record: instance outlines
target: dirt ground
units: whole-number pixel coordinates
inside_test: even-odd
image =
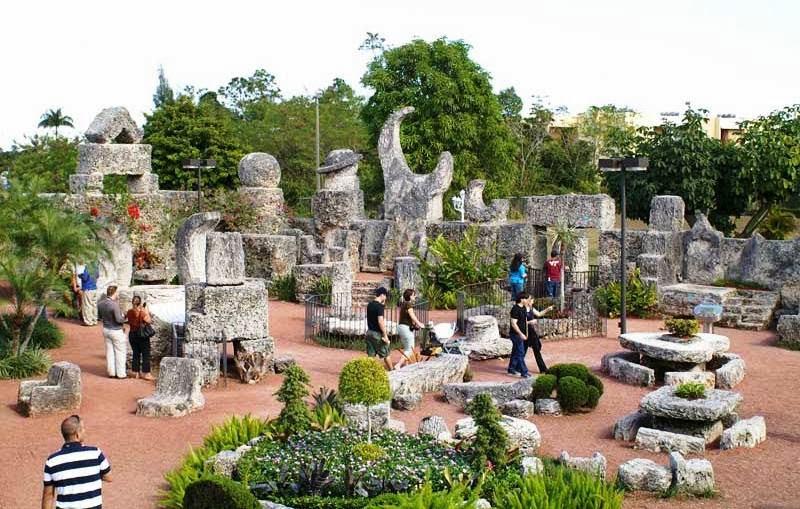
[[[54,361],[65,360],[78,363],[83,371],[83,403],[80,413],[87,424],[87,443],[100,446],[112,462],[114,481],[104,487],[105,507],[135,509],[157,507],[158,493],[164,486],[161,475],[178,464],[190,444],[198,445],[212,424],[223,422],[231,414],[277,415],[280,407],[273,395],[282,378],[274,374],[256,385],[242,385],[230,379],[227,388],[206,390],[206,408],[187,417],[154,419],[135,416],[136,400],[153,392],[153,384],[140,380],[111,380],[105,376],[101,329],[84,327],[72,321],[57,320],[68,336],[64,347],[51,352]],[[731,350],[744,356],[749,371],[743,383],[736,389],[745,395],[740,416],[763,415],[767,421],[768,439],[756,448],[721,451],[712,446],[704,456],[713,463],[719,492],[713,499],[661,499],[639,494],[627,497],[625,507],[800,508],[800,404],[798,400],[800,365],[800,353],[772,347],[775,338],[773,332],[752,332],[718,329],[731,338]],[[16,412],[17,381],[0,381],[0,427],[7,437],[0,446],[0,509],[23,509],[40,507],[41,477],[44,459],[62,445],[58,427],[63,415],[28,419]],[[666,465],[668,456],[632,450],[631,445],[613,440],[610,432],[616,419],[635,410],[646,389],[627,386],[605,377],[606,391],[596,411],[580,415],[533,418],[543,437],[542,455],[555,455],[566,449],[571,455],[584,456],[600,450],[609,460],[609,475],[613,478],[620,462],[642,456]],[[278,352],[292,354],[310,374],[313,386],[335,387],[342,363],[362,353],[320,347],[303,341],[303,307],[296,304],[270,302],[271,332],[277,340]],[[602,354],[620,350],[614,329],[604,338],[591,338],[545,343],[544,354],[547,363],[582,362],[598,370]],[[435,414],[444,416],[451,428],[464,414],[435,395],[427,394],[420,410],[392,413],[413,432],[423,416]],[[476,380],[514,380],[506,375],[504,361],[472,362]],[[631,320],[629,330],[648,331],[660,326],[660,322]],[[452,313],[435,313],[434,320],[453,319]]]

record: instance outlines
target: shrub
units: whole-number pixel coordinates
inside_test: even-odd
[[[759,226],[758,231],[764,238],[774,240],[783,240],[790,236],[795,232],[796,222],[794,215],[790,212],[780,207],[773,207],[765,219]]]
[[[375,360],[371,358],[361,357],[363,358],[354,359],[346,363],[339,376],[339,395],[345,402],[370,406],[391,399],[391,393],[388,376],[383,367]]]
[[[554,508],[563,509],[584,509],[588,508],[607,509],[618,509],[622,507],[624,492],[593,475],[563,467],[546,465],[545,475],[531,475],[522,477],[514,484],[498,487],[492,498],[492,506],[505,509]]]
[[[360,443],[353,446],[353,454],[362,461],[370,462],[384,457],[386,454],[385,450],[381,447],[375,444],[367,443]]]
[[[51,360],[49,356],[45,351],[37,349],[28,349],[18,355],[9,355],[4,351],[0,351],[0,379],[21,379],[43,374],[47,372],[51,364]]]
[[[657,303],[657,290],[655,284],[645,283],[641,279],[638,267],[627,281],[626,290],[626,312],[628,316],[641,317],[646,317],[652,313]],[[614,318],[620,316],[621,302],[621,288],[619,282],[613,282],[597,289],[594,294],[594,304],[599,313],[610,318]]]
[[[322,385],[313,395],[314,405],[316,409],[322,406],[326,403],[330,405],[333,409],[342,410],[341,401],[337,392],[335,389],[330,389]]]
[[[601,394],[599,390],[595,386],[591,385],[587,385],[586,389],[587,391],[587,400],[585,406],[589,408],[594,408],[598,405]]]
[[[594,387],[598,392],[598,398],[603,395],[604,391],[604,387],[602,382],[600,378],[592,373],[589,373],[588,377],[585,381],[588,386]]]
[[[317,280],[313,287],[312,294],[320,296],[320,302],[324,305],[331,305],[332,301],[332,281],[327,276],[323,276]]]
[[[64,337],[63,331],[60,330],[55,323],[43,316],[37,320],[29,346],[30,348],[47,349],[57,348],[62,346]],[[0,326],[0,345],[4,345],[11,340],[5,327]],[[26,332],[33,316],[26,316],[22,329]],[[10,324],[11,315],[3,315],[2,319],[6,324]]]
[[[547,372],[549,374],[555,375],[557,379],[569,376],[576,378],[584,382],[588,380],[590,373],[586,366],[578,363],[566,363],[562,364],[557,364],[550,367]]]
[[[533,386],[533,399],[550,398],[556,386],[557,378],[555,375],[548,373],[537,377]]]
[[[699,325],[697,320],[693,318],[689,319],[679,318],[670,318],[665,321],[665,325],[668,331],[673,335],[678,337],[685,338],[693,336],[699,332]]]
[[[333,407],[329,402],[325,402],[315,407],[311,414],[312,423],[311,424],[314,429],[324,431],[336,426],[342,426],[347,424],[347,418],[339,408]]]
[[[490,395],[486,393],[480,393],[473,398],[466,409],[468,414],[472,417],[477,428],[471,447],[474,457],[476,468],[484,468],[489,461],[492,465],[501,466],[506,462],[506,453],[508,446],[508,437],[506,432],[500,424],[501,415],[493,403]]]
[[[196,481],[187,487],[183,504],[184,509],[262,509],[258,499],[250,492],[248,488],[234,481],[223,477],[214,476]]]
[[[557,386],[557,398],[563,410],[569,412],[573,412],[586,405],[589,396],[586,384],[581,380],[572,376],[565,376],[558,379]]]
[[[676,396],[686,399],[700,399],[705,397],[705,385],[698,382],[685,382],[678,385],[674,392]]]
[[[426,483],[421,489],[409,494],[396,495],[380,497],[367,506],[368,509],[473,509],[478,497],[477,493],[462,485],[457,485],[446,491],[435,491],[430,483]]]
[[[279,300],[287,302],[297,302],[296,293],[296,278],[291,274],[290,274],[273,279],[269,287],[269,291],[270,295],[275,297]]]
[[[275,394],[278,400],[284,404],[275,424],[284,434],[291,434],[307,430],[311,427],[311,413],[304,400],[309,394],[308,386],[309,378],[307,373],[297,365],[293,364],[285,370],[283,384]]]

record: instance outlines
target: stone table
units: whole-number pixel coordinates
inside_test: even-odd
[[[714,355],[725,352],[729,349],[730,343],[727,337],[715,334],[701,333],[687,339],[679,338],[665,333],[655,332],[627,333],[619,336],[619,342],[622,347],[641,354],[641,364],[655,369],[659,371],[701,371],[705,369],[705,363],[711,361]]]

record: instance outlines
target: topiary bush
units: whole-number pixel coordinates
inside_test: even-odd
[[[599,377],[592,373],[589,373],[589,375],[585,382],[588,386],[594,387],[598,392],[598,398],[603,395],[604,391],[604,386],[602,381]]]
[[[556,376],[548,373],[537,377],[532,388],[532,394],[534,399],[550,398],[556,386],[557,380]]]
[[[212,476],[194,482],[186,488],[183,504],[183,509],[262,509],[258,499],[243,485],[227,478],[216,476]]]
[[[598,405],[601,394],[599,390],[595,386],[591,385],[587,385],[586,390],[587,388],[587,400],[585,406],[589,408],[594,408]]]
[[[374,405],[391,399],[391,391],[387,373],[375,359],[367,357],[362,357],[347,362],[340,373],[338,390],[340,398],[347,403],[356,404],[362,404],[367,406],[367,415],[370,416],[369,408]],[[371,420],[368,416],[368,441],[371,441]]]
[[[557,364],[550,367],[546,373],[554,375],[559,379],[563,377],[570,376],[585,382],[589,379],[590,372],[586,366],[578,363],[565,363],[563,364]]]
[[[685,382],[678,385],[674,392],[675,395],[682,398],[691,400],[696,399],[701,399],[705,397],[705,392],[706,388],[704,384],[697,382]]]
[[[665,320],[665,325],[667,329],[672,335],[683,338],[687,338],[693,336],[699,332],[699,324],[697,320],[693,318],[673,318],[675,317]]]
[[[308,374],[295,363],[284,371],[284,379],[282,385],[275,394],[278,400],[284,404],[276,422],[278,429],[285,434],[289,435],[310,429],[312,421],[311,413],[304,399],[310,395],[308,385],[310,380]]]
[[[572,376],[565,376],[558,379],[557,386],[557,398],[563,411],[574,412],[586,405],[589,397],[587,386],[582,380]]]
[[[496,466],[501,466],[505,464],[508,445],[508,435],[500,424],[501,415],[493,403],[490,395],[486,393],[480,393],[473,398],[466,408],[468,414],[472,417],[477,429],[471,448],[474,455],[474,460],[477,468],[485,468],[488,462]]]

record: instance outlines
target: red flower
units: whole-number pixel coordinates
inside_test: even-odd
[[[134,203],[127,206],[127,212],[129,216],[130,217],[135,220],[139,219],[140,215],[140,210],[138,205]]]
[[[99,215],[99,209],[96,207],[91,207],[90,211],[90,215],[93,217],[98,217]]]

